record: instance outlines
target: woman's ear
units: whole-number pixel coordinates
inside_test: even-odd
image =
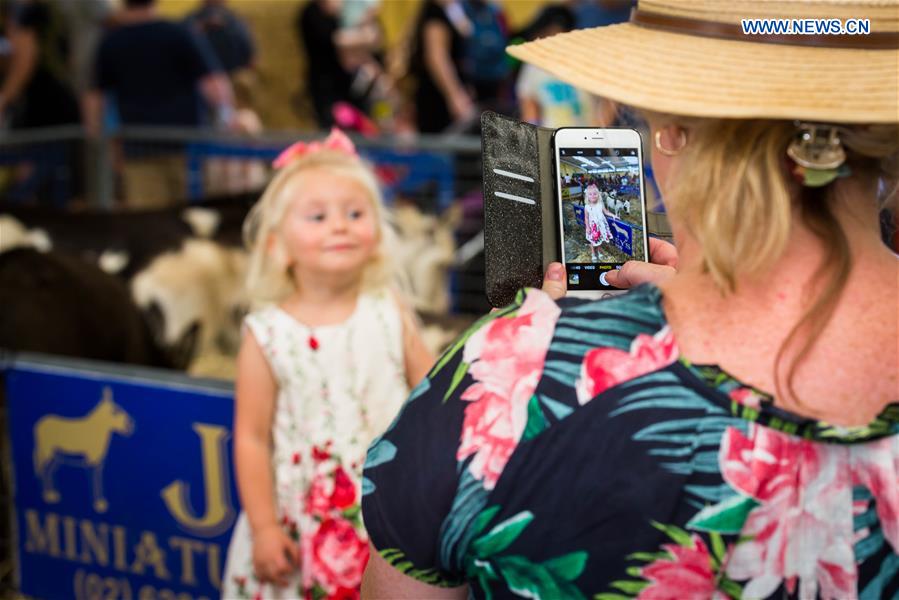
[[[675,124],[652,126],[651,154],[652,166],[656,182],[664,196],[671,180],[674,166],[678,161],[677,156],[687,144],[688,138],[687,129]]]

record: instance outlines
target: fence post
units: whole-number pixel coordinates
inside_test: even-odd
[[[96,207],[108,210],[112,208],[114,195],[114,173],[112,159],[112,146],[113,140],[104,130],[97,138],[88,137],[87,142],[88,147],[87,158],[88,162],[87,169],[87,177],[89,196]]]

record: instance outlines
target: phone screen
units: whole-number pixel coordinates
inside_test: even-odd
[[[640,151],[635,147],[602,148],[558,147],[557,152],[557,170],[563,257],[568,272],[568,290],[605,290],[616,289],[606,283],[605,274],[630,260],[646,260],[646,239]]]

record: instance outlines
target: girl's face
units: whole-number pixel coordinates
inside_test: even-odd
[[[591,204],[596,204],[599,200],[600,195],[597,187],[591,184],[586,188],[585,193],[585,197],[587,202]]]
[[[379,240],[378,229],[373,202],[366,188],[359,182],[328,169],[316,168],[305,172],[288,184],[282,193],[291,195],[278,231],[287,255],[287,261],[298,277],[309,276],[357,275],[373,257]]]

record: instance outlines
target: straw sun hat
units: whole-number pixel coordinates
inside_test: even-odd
[[[508,48],[510,55],[543,69],[578,88],[633,106],[676,115],[731,118],[777,118],[840,123],[894,123],[899,121],[899,0],[639,0],[629,23],[570,32]],[[740,20],[757,18],[804,19],[870,19],[870,35],[743,35]]]

